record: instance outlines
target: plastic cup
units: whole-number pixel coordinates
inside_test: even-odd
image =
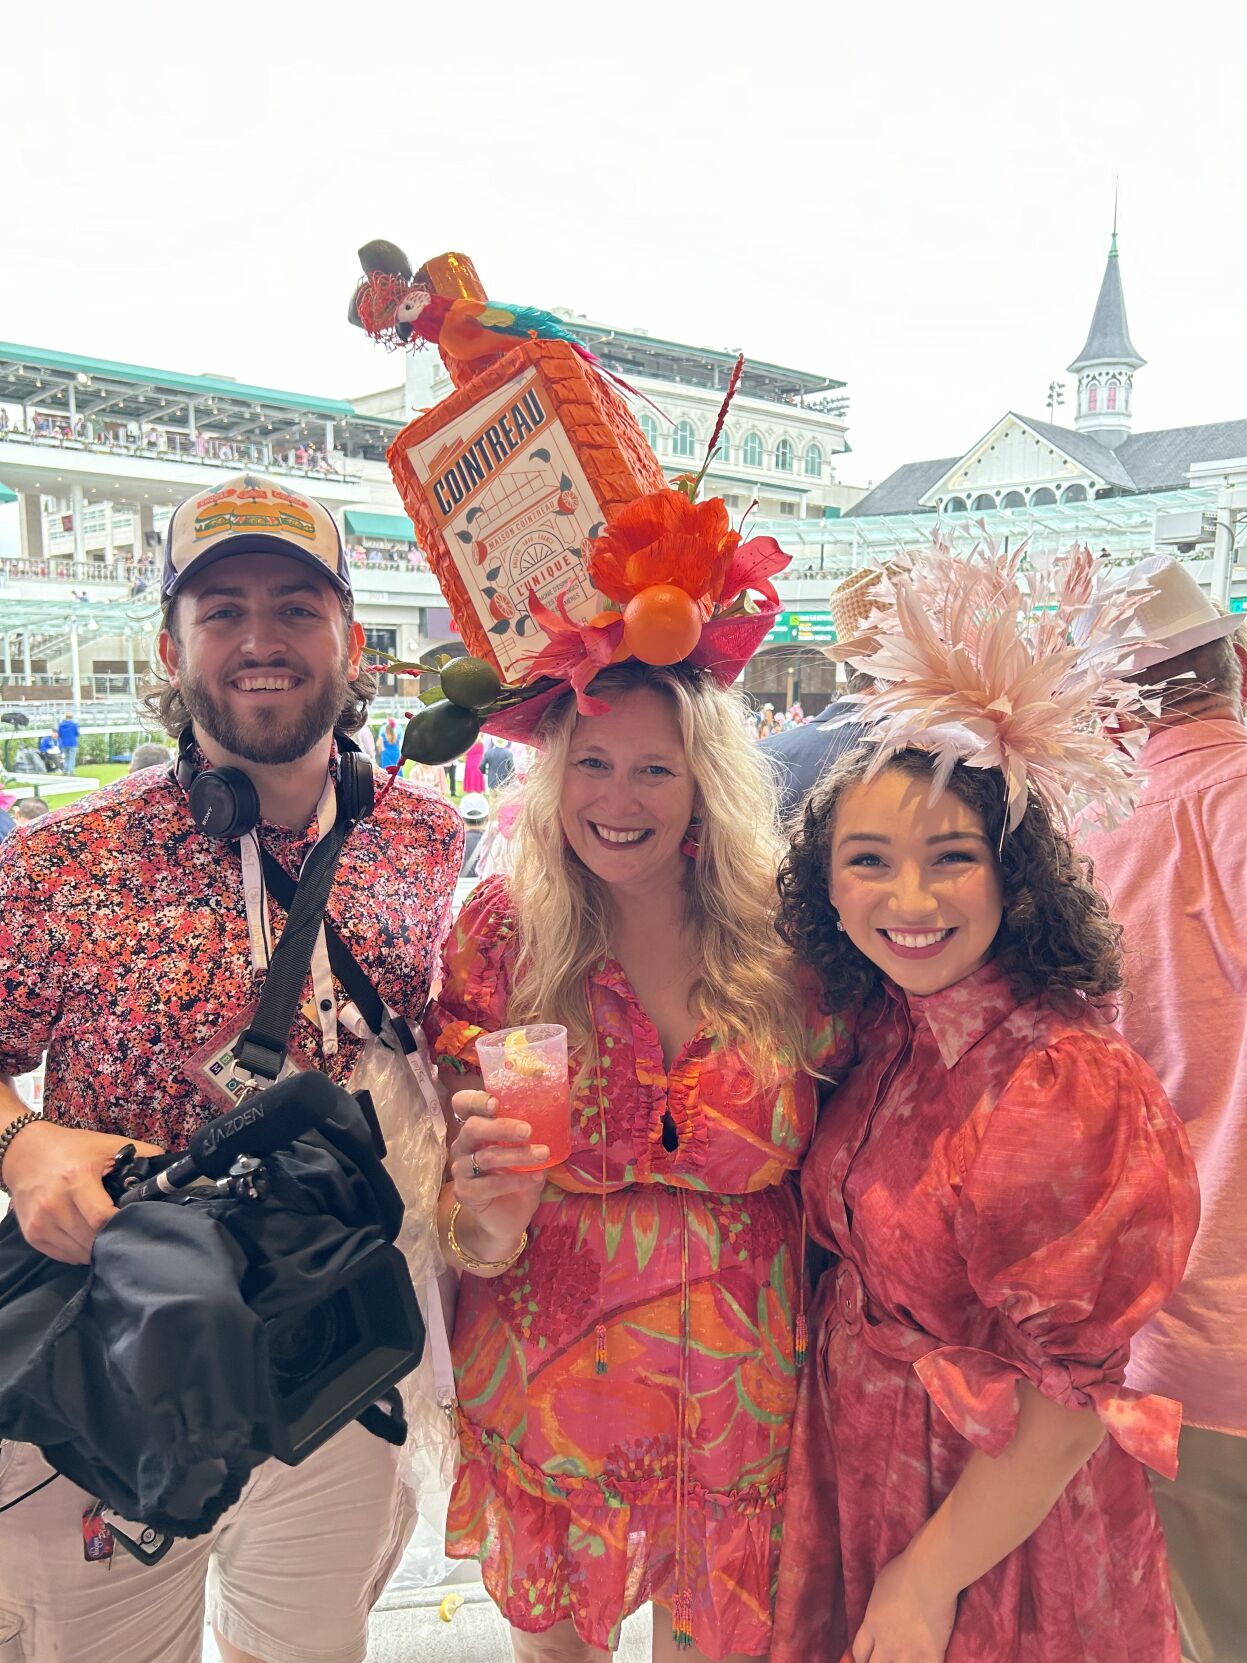
[[[508,1169],[523,1172],[540,1171],[562,1164],[571,1153],[570,1086],[567,1055],[567,1033],[565,1027],[551,1024],[535,1024],[512,1028],[478,1038],[476,1048],[486,1091],[497,1099],[502,1117],[520,1119],[532,1125],[531,1143],[547,1145],[551,1154],[542,1162]]]

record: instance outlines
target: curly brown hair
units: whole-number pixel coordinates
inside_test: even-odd
[[[1015,993],[1021,1000],[1041,993],[1104,1000],[1122,986],[1121,930],[1111,919],[1106,899],[1095,885],[1092,865],[1056,826],[1042,801],[1032,795],[1019,826],[1005,835],[1006,795],[1001,772],[956,764],[947,787],[979,817],[990,846],[999,850],[998,865],[1003,891],[1003,915],[994,946],[993,960],[1010,978]],[[865,745],[843,756],[809,797],[779,873],[780,906],[778,927],[783,940],[819,974],[826,1011],[860,1008],[882,983],[884,973],[838,929],[838,918],[829,896],[828,866],[837,805],[846,790],[863,780],[874,753]],[[908,748],[890,757],[885,767],[918,779],[931,777],[936,761],[930,753]]]

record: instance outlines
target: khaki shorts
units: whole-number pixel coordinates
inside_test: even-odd
[[[145,1567],[119,1546],[109,1560],[91,1563],[83,1556],[82,1515],[92,1498],[61,1477],[0,1516],[0,1663],[200,1663],[206,1612],[228,1642],[271,1663],[364,1663],[368,1615],[399,1559],[416,1523],[411,1494],[397,1479],[394,1448],[352,1423],[295,1469],[270,1460],[254,1471],[239,1501],[209,1536],[179,1541],[156,1566]],[[35,1448],[11,1443],[0,1445],[0,1508],[40,1482],[51,1471]],[[6,1623],[18,1633],[5,1648]]]
[[[1178,1478],[1173,1482],[1152,1475],[1153,1488],[1167,1543],[1172,1588],[1180,1624],[1184,1656],[1194,1663],[1247,1663],[1247,1438],[1186,1426],[1180,1434]]]

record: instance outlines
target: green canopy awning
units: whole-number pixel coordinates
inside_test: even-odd
[[[17,501],[17,494],[4,484],[0,482],[0,505],[5,505],[13,503]]]
[[[388,515],[352,509],[347,509],[344,516],[348,536],[379,539],[412,544],[416,542],[416,534],[410,521],[404,516]]]

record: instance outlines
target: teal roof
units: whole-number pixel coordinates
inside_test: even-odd
[[[113,380],[141,382],[205,397],[227,397],[316,412],[330,417],[359,417],[355,407],[347,401],[260,387],[221,377],[189,374],[114,361],[85,357],[53,350],[0,341],[0,358],[8,358],[33,366],[75,374],[84,374]]]
[[[411,522],[404,516],[387,515],[352,509],[347,509],[344,516],[348,535],[363,537],[375,537],[391,541],[399,541],[416,544],[416,534]]]
[[[5,505],[13,503],[17,501],[17,494],[0,481],[0,505]]]

